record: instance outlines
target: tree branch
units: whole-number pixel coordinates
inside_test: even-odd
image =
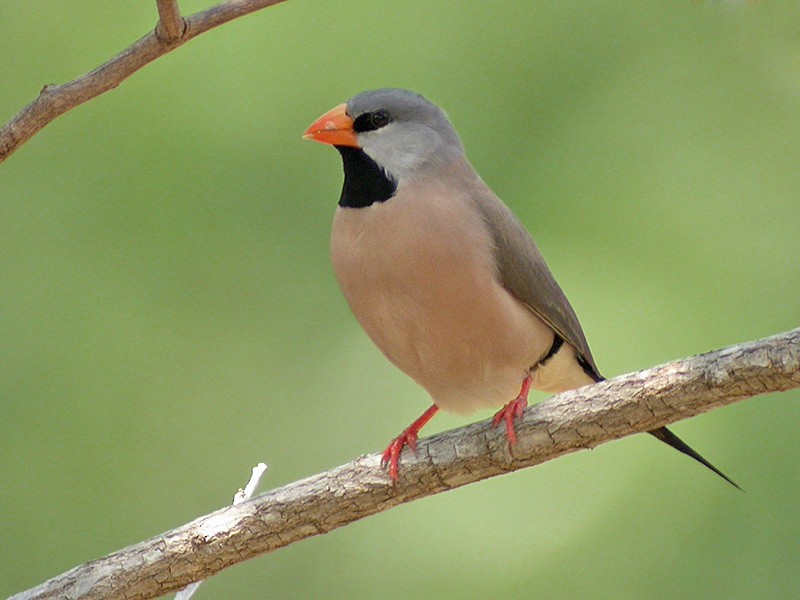
[[[181,16],[177,2],[177,0],[156,0],[159,17],[155,32],[159,39],[167,43],[170,43],[180,39],[186,29],[186,25]]]
[[[10,600],[58,598],[109,599],[146,599],[174,591],[232,565],[410,501],[539,463],[635,433],[644,432],[756,395],[800,387],[800,328],[776,336],[673,362],[559,395],[528,409],[517,428],[518,442],[511,457],[503,431],[491,428],[488,420],[420,440],[416,459],[410,452],[404,452],[400,480],[395,488],[379,467],[380,454],[365,455],[347,464],[266,493],[247,502],[211,513],[163,534],[79,566],[32,589],[13,596]]]
[[[175,0],[157,0],[159,21],[155,29],[102,65],[73,81],[60,85],[45,85],[36,99],[24,108],[0,129],[0,162],[2,162],[40,130],[61,115],[87,101],[118,86],[139,69],[203,33],[239,17],[280,3],[286,0],[230,0],[182,19]]]
[[[261,478],[267,468],[266,464],[262,462],[252,469],[252,474],[250,479],[244,489],[239,489],[233,498],[233,505],[238,505],[250,499],[258,486]],[[192,597],[204,580],[200,580],[192,583],[178,592],[173,600],[188,600]]]

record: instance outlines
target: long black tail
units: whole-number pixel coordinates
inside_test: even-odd
[[[664,427],[647,432],[673,448],[697,461],[716,474],[741,491],[743,491],[740,486],[709,462],[671,431]]]
[[[741,487],[698,453],[665,426],[648,432],[656,438],[682,453],[692,458],[722,478],[730,484],[741,491],[743,491]],[[579,354],[576,358],[582,369],[593,379],[598,382],[607,380],[596,370],[591,361],[589,361]],[[560,346],[563,341],[556,334],[556,342],[552,345],[557,349],[556,343]]]

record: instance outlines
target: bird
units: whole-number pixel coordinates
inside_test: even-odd
[[[444,111],[421,95],[398,87],[364,91],[322,115],[308,127],[302,138],[335,147],[341,156],[345,178],[333,221],[330,242],[331,261],[340,289],[360,325],[389,361],[425,388],[434,404],[389,444],[380,461],[394,484],[398,481],[400,457],[405,446],[415,451],[419,432],[439,410],[465,415],[477,409],[501,407],[492,418],[494,427],[504,423],[510,450],[516,443],[515,421],[523,415],[531,388],[555,394],[603,381],[575,311],[555,279],[533,239],[514,213],[495,195],[470,164],[460,138]],[[737,488],[736,483],[664,426],[648,433],[694,459]]]

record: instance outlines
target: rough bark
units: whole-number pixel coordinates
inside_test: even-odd
[[[407,450],[402,457],[400,480],[395,488],[379,467],[380,454],[366,455],[339,467],[258,496],[242,504],[222,509],[158,536],[77,567],[30,590],[14,595],[11,600],[55,598],[114,599],[152,598],[176,590],[237,563],[326,532],[397,505],[511,471],[539,464],[556,457],[633,434],[650,430],[753,396],[800,387],[800,328],[776,336],[677,361],[562,394],[527,410],[517,429],[519,441],[511,456],[502,429],[492,429],[488,422],[477,423],[420,441],[416,458]]]

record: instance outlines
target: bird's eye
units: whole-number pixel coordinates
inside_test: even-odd
[[[378,110],[373,112],[365,113],[356,118],[354,123],[353,128],[357,133],[376,130],[386,126],[387,125],[392,122],[393,118],[389,112],[383,109]]]
[[[374,129],[378,129],[385,126],[391,122],[391,117],[387,111],[383,110],[378,110],[372,114],[370,121]]]

